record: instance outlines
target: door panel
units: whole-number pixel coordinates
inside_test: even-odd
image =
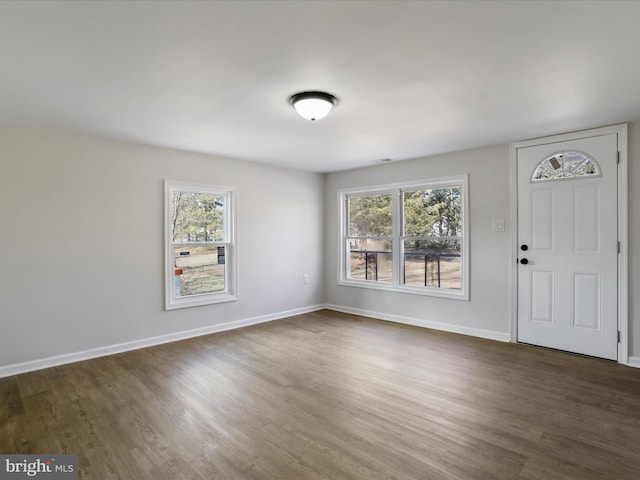
[[[573,207],[574,211],[573,215],[574,223],[574,252],[579,253],[599,253],[600,249],[600,189],[599,185],[587,185],[585,186],[576,186],[573,190]]]
[[[528,247],[519,251],[519,258],[528,260],[518,266],[518,341],[610,359],[617,359],[617,134],[611,134],[563,142],[519,148],[517,152],[518,187],[518,243]],[[574,169],[582,154],[590,160],[584,169]],[[541,179],[534,174],[543,163],[549,173]],[[566,164],[567,174],[563,173]]]
[[[553,251],[553,193],[551,188],[541,188],[536,190],[531,191],[531,224],[530,228],[532,241],[531,242],[533,251]]]
[[[555,303],[554,294],[555,290],[554,285],[554,272],[531,270],[531,320],[537,322],[542,322],[550,324],[554,324],[554,307]]]
[[[574,304],[574,309],[573,326],[579,328],[585,328],[598,331],[601,329],[599,301],[601,295],[600,284],[600,275],[596,274],[588,274],[576,273],[574,276],[574,290],[573,294]]]

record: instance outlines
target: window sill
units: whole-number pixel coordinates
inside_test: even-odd
[[[238,296],[228,293],[219,293],[221,294],[209,295],[203,295],[174,299],[168,301],[165,306],[165,310],[173,310],[192,307],[236,301]]]
[[[424,287],[400,286],[389,284],[378,283],[371,281],[341,280],[337,282],[339,286],[343,286],[400,293],[415,295],[452,299],[456,300],[469,301],[469,293],[461,290],[444,289]]]

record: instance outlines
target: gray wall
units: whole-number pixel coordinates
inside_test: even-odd
[[[379,317],[397,316],[399,320],[426,325],[435,324],[451,330],[491,337],[509,338],[509,291],[508,286],[510,265],[507,253],[509,248],[509,169],[509,147],[505,145],[376,166],[367,168],[329,174],[326,178],[326,241],[327,273],[326,282],[327,302],[335,306],[375,313]],[[338,272],[338,189],[447,176],[469,173],[470,265],[470,301],[457,300],[374,290],[337,285]],[[491,220],[504,219],[506,232],[491,232]]]
[[[0,124],[0,328],[0,367],[24,362],[230,322],[303,309],[323,303],[323,175],[314,174],[90,137]],[[235,302],[164,312],[163,259],[163,179],[170,179],[238,187],[238,222],[239,300]],[[303,274],[309,274],[310,284],[303,285]]]
[[[326,217],[326,299],[328,303],[346,311],[361,312],[384,318],[494,338],[506,338],[510,331],[509,287],[510,275],[510,236],[514,226],[510,224],[509,169],[509,145],[503,145],[447,154],[329,174],[325,178]],[[470,301],[464,301],[411,295],[337,285],[338,271],[338,190],[342,188],[382,184],[465,173],[469,173],[470,217],[470,260],[471,280]],[[628,164],[629,204],[629,351],[634,365],[640,366],[640,296],[636,293],[640,287],[640,192],[637,187],[640,183],[640,121],[629,124],[629,159]],[[490,232],[492,219],[505,219],[505,233]]]
[[[369,312],[378,316],[494,338],[507,338],[510,330],[509,290],[510,248],[509,148],[502,145],[323,175],[271,167],[258,164],[13,125],[0,125],[0,368],[16,364],[237,321],[278,315],[328,304],[347,310]],[[337,189],[452,175],[469,173],[471,262],[470,302],[338,286]],[[237,302],[165,312],[163,306],[163,179],[238,186],[239,298]],[[629,274],[630,354],[640,367],[640,295],[634,295],[640,286],[640,194],[634,186],[640,185],[640,121],[629,127]],[[505,233],[491,232],[493,219],[505,219]],[[303,273],[310,275],[310,285],[302,284]]]

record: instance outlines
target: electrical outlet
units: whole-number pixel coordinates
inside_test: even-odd
[[[303,284],[309,284],[309,275],[307,274],[303,274]]]

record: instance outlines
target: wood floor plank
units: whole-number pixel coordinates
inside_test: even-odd
[[[81,479],[334,480],[484,480],[637,480],[640,476],[640,370],[605,361],[522,345],[507,344],[374,320],[335,312],[321,311],[260,325],[1,379],[0,384],[0,453],[78,453]]]
[[[24,414],[24,407],[20,393],[17,381],[15,377],[11,377],[9,378],[4,378],[0,379],[0,392],[3,392],[2,401],[3,405],[0,411],[0,425],[13,417]]]

